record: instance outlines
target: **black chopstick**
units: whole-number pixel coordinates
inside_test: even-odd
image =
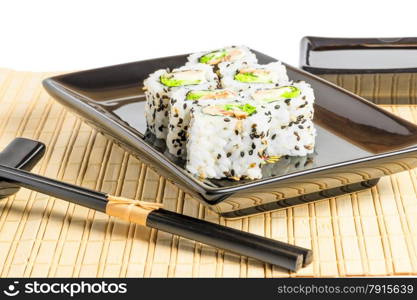
[[[209,245],[250,257],[294,271],[312,262],[312,251],[307,249],[242,231],[180,214],[163,209],[160,205],[154,203],[134,200],[110,195],[52,179],[22,170],[6,166],[0,164],[0,178],[26,188],[33,190],[80,205],[135,223],[164,231],[200,242]]]

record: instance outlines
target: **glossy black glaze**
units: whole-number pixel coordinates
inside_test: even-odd
[[[0,165],[0,178],[10,183],[48,195],[55,197],[77,204],[99,211],[104,212],[107,204],[107,195],[104,193],[91,190],[63,182],[25,171],[2,165]]]
[[[328,198],[335,197],[345,194],[350,193],[356,192],[373,187],[379,182],[379,178],[370,180],[346,185],[330,189],[323,190],[319,192],[304,194],[300,196],[289,198],[282,200],[261,205],[254,206],[244,209],[231,211],[231,212],[220,213],[221,216],[227,218],[237,218],[246,216],[284,208],[298,205],[312,202]]]
[[[200,199],[210,207],[215,205],[233,196],[247,195],[253,192],[268,191],[305,180],[313,180],[319,176],[341,172],[356,172],[359,167],[364,168],[397,160],[401,161],[405,157],[417,155],[417,126],[390,113],[357,96],[337,87],[318,77],[287,65],[289,77],[294,80],[305,80],[314,87],[316,95],[316,112],[314,120],[318,128],[318,134],[316,152],[313,159],[313,163],[290,169],[273,176],[267,176],[260,180],[249,181],[211,180],[201,181],[189,174],[183,167],[183,163],[175,160],[164,152],[163,145],[145,137],[146,126],[143,114],[144,95],[141,86],[143,79],[151,72],[159,68],[170,68],[179,66],[185,62],[186,55],[176,56],[125,64],[63,75],[45,80],[44,85],[50,94],[60,102],[77,113],[93,126],[113,139],[118,143],[189,193]],[[255,51],[260,63],[275,61],[275,59]]]
[[[315,37],[309,36],[303,38],[300,45],[300,65],[302,69],[315,74],[361,74],[384,73],[413,73],[417,72],[417,65],[416,61],[417,49],[417,37],[385,38],[345,38]],[[339,65],[341,60],[344,67],[333,65],[330,61],[330,60]],[[370,61],[374,62],[371,65]]]
[[[15,138],[0,154],[0,165],[3,165],[19,169],[30,171],[43,156],[45,150],[45,146],[43,143],[23,138]],[[8,197],[16,193],[20,189],[19,185],[8,181],[0,175],[0,199],[3,198]]]
[[[228,250],[242,255],[258,259],[262,261],[286,268],[290,270],[296,271],[303,265],[310,263],[312,258],[311,250],[299,247],[253,234],[244,232],[231,228],[208,222],[161,209],[152,212],[148,215],[147,222],[147,226],[177,235],[182,236],[209,245],[219,248]]]

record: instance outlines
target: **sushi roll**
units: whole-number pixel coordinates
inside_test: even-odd
[[[271,129],[269,133],[267,155],[270,156],[280,156],[284,155],[297,156],[303,156],[314,153],[316,134],[317,136],[313,121],[310,119],[301,118],[294,122],[290,122],[288,126],[279,130],[275,130]]]
[[[262,113],[263,108],[259,106],[255,106],[247,103],[243,104],[230,103],[228,104],[214,104],[201,107],[192,111],[187,146],[187,162],[186,167],[188,171],[200,178],[228,178],[236,180],[246,178],[253,179],[262,178],[261,166],[264,162],[264,155],[267,145],[267,137],[270,118]]]
[[[146,99],[145,113],[148,129],[151,132],[159,139],[165,139],[168,131],[169,111],[169,102],[172,93],[182,87],[185,87],[191,90],[196,89],[212,89],[217,87],[218,83],[218,78],[210,66],[203,64],[197,64],[190,66],[185,66],[171,71],[163,69],[155,71],[144,81],[144,87]]]
[[[308,83],[300,81],[277,87],[260,89],[253,89],[249,90],[245,93],[249,99],[255,103],[258,103],[267,107],[272,117],[269,134],[267,154],[270,156],[280,156],[285,155],[298,156],[302,156],[313,153],[314,149],[316,132],[312,121],[314,114],[314,92]]]
[[[219,75],[221,79],[221,85],[225,88],[231,88],[240,92],[248,89],[271,88],[288,83],[289,80],[287,75],[285,66],[279,62],[275,62],[264,65],[243,63],[235,63],[233,64],[224,62],[219,65]]]
[[[220,63],[225,62],[233,63],[238,62],[257,63],[257,59],[254,53],[251,52],[248,47],[242,46],[232,46],[207,52],[202,52],[191,54],[188,58],[188,64],[194,64],[201,63],[209,65],[215,67]]]
[[[269,88],[253,89],[247,93],[254,101],[262,103],[269,103],[283,107],[289,112],[291,121],[296,121],[301,116],[308,119],[312,119],[314,115],[314,101],[315,99],[313,90],[309,84],[303,81],[297,81],[299,82],[290,83],[281,86]]]
[[[204,90],[190,90],[183,88],[172,93],[170,104],[170,115],[168,127],[168,132],[166,142],[168,150],[174,156],[186,159],[186,141],[190,120],[190,111],[198,108],[204,105],[213,104],[220,104],[232,101],[238,101],[239,97],[234,91],[226,89]]]

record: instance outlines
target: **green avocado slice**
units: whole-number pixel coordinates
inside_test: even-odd
[[[238,109],[248,114],[248,116],[252,115],[253,114],[257,111],[256,107],[249,104],[240,105],[238,104],[225,104],[224,107],[224,109],[228,111]]]
[[[222,60],[226,55],[227,57],[227,51],[224,49],[220,50],[217,50],[204,55],[199,58],[199,62],[201,63],[208,64],[216,64]]]
[[[207,90],[202,90],[198,91],[192,91],[188,92],[186,96],[186,100],[198,100],[204,96],[208,95],[212,93],[213,93],[213,91]]]
[[[230,99],[235,98],[237,94],[234,92],[228,89],[218,89],[214,90],[193,90],[188,92],[186,96],[185,100],[191,100],[195,101],[205,99],[213,99],[211,100],[220,99]]]
[[[201,80],[198,79],[194,80],[181,80],[173,78],[163,75],[160,78],[161,83],[169,87],[175,87],[187,85],[196,85],[201,83]]]
[[[261,90],[254,93],[254,98],[261,101],[268,103],[277,101],[281,100],[297,98],[301,95],[301,90],[298,88],[294,86],[281,86],[283,87],[273,88],[274,89]]]
[[[264,74],[260,73],[261,74],[256,74],[249,72],[242,73],[240,72],[234,76],[235,81],[236,80],[245,83],[272,83],[274,82],[272,77],[270,73],[265,72]]]
[[[222,105],[211,105],[207,106],[203,109],[203,113],[210,115],[217,116],[222,116],[231,117],[239,119],[244,119],[249,116],[253,115],[257,111],[256,107],[249,104],[226,104]]]
[[[160,76],[160,82],[164,85],[170,87],[175,87],[189,85],[196,85],[201,83],[206,80],[205,79],[205,72],[201,70],[197,70],[189,69],[191,70],[187,70],[175,71],[171,73],[164,74]]]
[[[301,93],[301,90],[298,88],[294,86],[284,86],[277,89],[282,89],[283,91],[281,95],[281,97],[286,99],[290,99],[298,97]]]

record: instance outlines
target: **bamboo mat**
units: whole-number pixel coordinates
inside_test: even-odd
[[[416,73],[367,73],[363,74],[323,74],[319,76],[344,88],[377,104],[417,104],[417,78]]]
[[[201,205],[146,166],[82,122],[47,95],[39,81],[53,74],[18,72],[0,69],[0,144],[1,149],[15,137],[20,136],[39,140],[47,144],[47,152],[33,172],[113,194],[149,201],[161,201],[168,209],[269,237],[312,248],[314,252],[314,262],[297,273],[289,273],[282,269],[165,233],[119,221],[100,213],[41,194],[23,189],[16,195],[0,202],[0,277],[268,277],[417,275],[417,170],[382,178],[379,184],[370,190],[239,220],[227,221],[207,212]],[[384,106],[388,110],[417,123],[417,106]]]

